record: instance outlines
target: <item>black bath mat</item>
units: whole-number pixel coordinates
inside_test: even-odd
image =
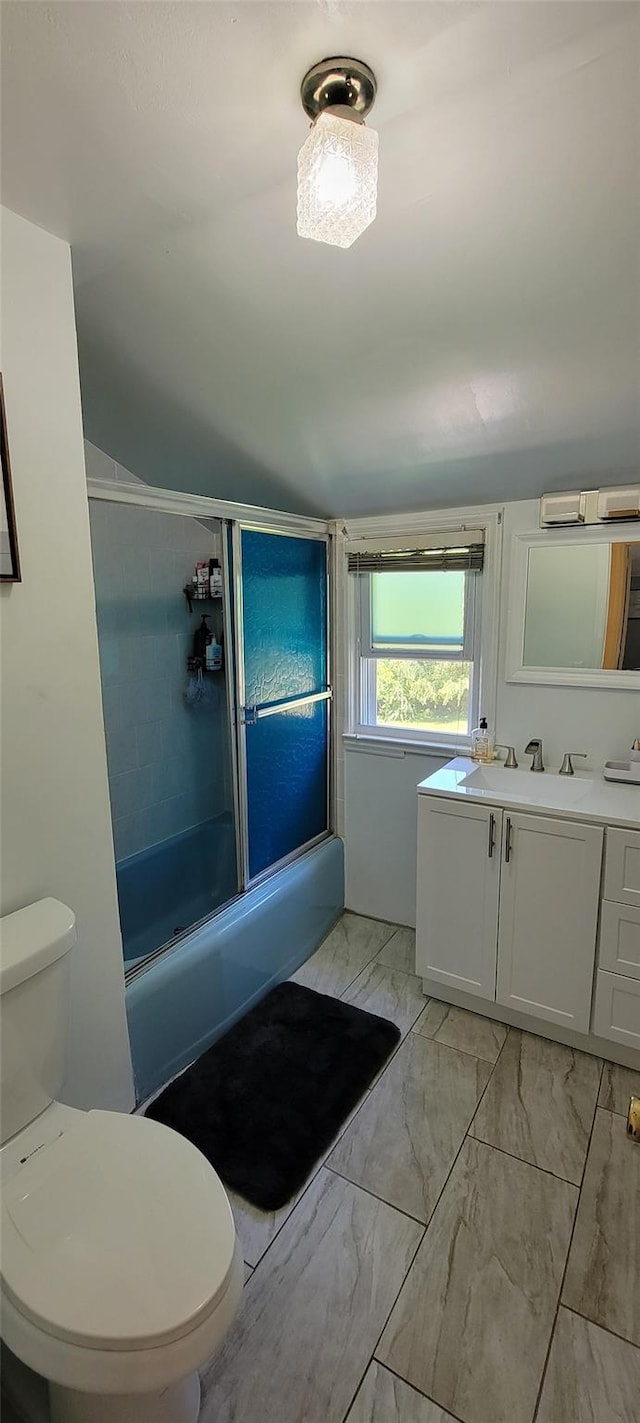
[[[152,1103],[145,1114],[185,1135],[209,1160],[226,1184],[263,1211],[278,1210],[295,1195],[399,1040],[400,1030],[387,1020],[288,981],[275,988]]]

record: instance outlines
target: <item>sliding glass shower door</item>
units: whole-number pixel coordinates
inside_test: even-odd
[[[234,530],[240,793],[244,827],[243,850],[245,885],[293,857],[329,832],[329,736],[331,691],[328,684],[327,538],[274,533],[238,526]]]
[[[117,882],[125,968],[131,972],[224,906],[239,890],[236,827],[235,754],[232,728],[233,670],[228,661],[227,588],[193,587],[193,572],[224,560],[223,529],[220,520],[174,513],[145,504],[147,490],[141,486],[140,505],[92,497],[90,512],[103,704]],[[202,629],[216,638],[217,659],[194,656]]]

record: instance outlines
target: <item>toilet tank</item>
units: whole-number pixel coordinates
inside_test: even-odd
[[[76,941],[76,917],[67,906],[52,898],[47,898],[2,918],[0,924],[0,1138],[2,1144],[34,1120],[59,1093],[65,1075],[68,1031],[69,999],[69,951]]]

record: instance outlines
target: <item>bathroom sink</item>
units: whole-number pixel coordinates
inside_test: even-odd
[[[460,786],[493,797],[498,796],[535,804],[572,807],[588,796],[593,787],[593,780],[579,776],[561,776],[552,772],[535,773],[525,770],[507,770],[501,765],[480,765],[461,779]]]
[[[640,826],[640,794],[637,786],[611,785],[601,777],[578,772],[572,776],[560,775],[556,769],[536,774],[528,769],[506,769],[502,763],[477,764],[465,757],[456,757],[419,784],[418,790],[420,794],[464,800],[526,812],[528,807],[535,813],[635,828]]]

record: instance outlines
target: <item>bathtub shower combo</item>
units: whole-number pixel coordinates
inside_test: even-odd
[[[197,1055],[274,982],[299,966],[335,918],[343,903],[342,846],[330,832],[330,700],[328,645],[328,537],[321,527],[293,531],[207,516],[208,501],[164,500],[145,486],[122,488],[90,485],[90,511],[107,755],[129,1021],[138,1095],[142,1098]],[[173,512],[186,503],[197,512]]]

